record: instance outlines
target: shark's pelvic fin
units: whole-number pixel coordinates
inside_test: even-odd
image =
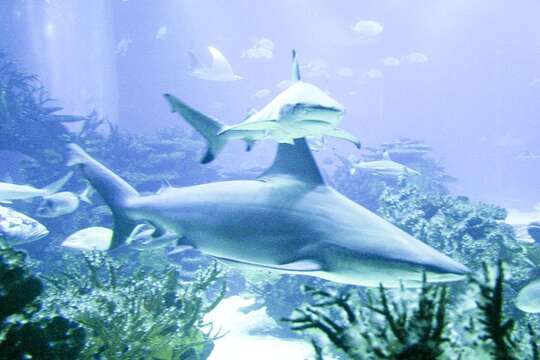
[[[285,175],[292,176],[299,180],[312,185],[317,185],[324,184],[324,180],[312,154],[308,146],[305,138],[294,139],[294,145],[280,143],[277,149],[277,153],[274,161],[270,168],[262,174],[259,178],[263,180],[268,180],[275,176],[281,176]]]
[[[86,153],[82,148],[75,144],[68,144],[68,166],[78,166],[90,183],[97,191],[110,208],[113,214],[114,220],[114,232],[111,244],[111,249],[123,244],[132,232],[136,225],[125,213],[130,201],[139,197],[138,192],[125,181],[117,175]]]
[[[170,111],[179,113],[189,124],[207,140],[208,145],[208,149],[201,161],[203,164],[211,162],[223,148],[227,141],[225,138],[218,135],[224,126],[221,122],[198,111],[190,107],[174,96],[169,94],[164,94],[164,96],[169,103],[172,110]]]

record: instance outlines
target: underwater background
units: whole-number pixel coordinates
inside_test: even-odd
[[[173,253],[147,243],[104,251],[79,248],[88,238],[68,238],[82,229],[114,226],[111,211],[98,194],[81,195],[88,182],[76,171],[60,189],[77,197],[72,209],[48,208],[41,194],[24,200],[2,198],[0,218],[0,359],[538,359],[540,324],[539,247],[540,195],[540,143],[538,119],[540,114],[540,3],[531,0],[513,4],[503,1],[210,1],[164,0],[149,2],[134,0],[8,0],[0,2],[0,183],[27,184],[39,190],[66,175],[66,143],[75,142],[145,195],[170,186],[179,187],[235,179],[254,179],[272,164],[276,140],[258,141],[250,152],[242,141],[233,141],[209,164],[200,164],[206,150],[206,140],[172,110],[162,94],[171,93],[197,109],[230,125],[240,122],[290,86],[291,49],[298,51],[302,79],[319,87],[346,108],[340,127],[359,139],[362,148],[331,136],[310,139],[310,147],[328,185],[418,239],[471,269],[471,275],[461,281],[437,285],[424,280],[419,289],[390,289],[340,284],[315,277],[236,269],[194,249]],[[216,60],[208,46],[218,49],[240,79],[214,80],[198,76],[190,52],[204,67]],[[384,159],[385,152],[397,163],[408,168],[404,173],[385,176],[365,170],[359,165]],[[22,226],[38,220],[49,232],[36,236]]]

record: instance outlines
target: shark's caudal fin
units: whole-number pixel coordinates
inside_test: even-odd
[[[190,107],[174,96],[169,94],[164,94],[164,96],[168,102],[171,108],[171,111],[178,113],[206,139],[208,144],[208,149],[201,161],[203,164],[211,162],[223,148],[227,142],[226,138],[218,135],[225,125],[213,118],[203,114],[196,110]]]
[[[71,171],[58,180],[44,187],[42,190],[44,190],[46,194],[44,195],[50,195],[55,193],[59,191],[67,182],[72,177],[73,173],[72,171]]]
[[[124,243],[131,233],[137,224],[127,216],[125,212],[129,206],[131,201],[139,197],[138,192],[125,181],[121,178],[89,155],[79,146],[75,144],[68,144],[68,166],[78,166],[81,170],[86,178],[97,191],[112,211],[114,218],[114,233],[111,245],[111,249],[116,247]]]

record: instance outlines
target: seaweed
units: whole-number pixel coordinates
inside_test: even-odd
[[[320,359],[324,352],[342,354],[351,359],[474,359],[478,358],[500,360],[529,359],[537,360],[539,355],[536,332],[532,325],[505,315],[504,276],[502,261],[493,270],[485,264],[481,276],[471,278],[470,283],[471,290],[477,290],[476,308],[472,310],[463,304],[450,304],[449,288],[445,285],[427,284],[425,274],[420,290],[411,298],[411,291],[401,288],[396,292],[379,287],[377,296],[369,292],[364,302],[356,291],[344,290],[305,288],[306,292],[312,297],[311,302],[298,308],[292,317],[283,319],[296,331],[309,337]],[[330,346],[322,347],[313,337],[323,334]]]
[[[97,252],[89,252],[81,255],[79,260],[71,259],[67,271],[60,272],[47,275],[48,290],[45,305],[46,313],[59,314],[82,324],[88,333],[88,340],[82,354],[82,358],[122,359],[127,358],[177,359],[181,358],[200,359],[211,350],[213,341],[221,335],[204,321],[204,315],[213,309],[225,296],[226,288],[220,269],[215,264],[197,274],[193,282],[181,282],[175,267],[167,266],[160,269],[151,269],[129,264]],[[214,292],[214,296],[210,297],[210,292]],[[214,288],[220,283],[219,289]]]
[[[79,355],[84,345],[85,339],[85,331],[79,324],[61,316],[40,316],[41,302],[39,298],[43,291],[43,285],[40,279],[30,273],[25,264],[26,254],[12,249],[0,238],[0,359],[21,359],[25,358],[40,359],[73,359]]]
[[[292,330],[303,331],[309,329],[316,329],[324,333],[336,349],[340,350],[351,359],[364,359],[368,358],[385,359],[439,359],[444,352],[444,347],[448,339],[445,335],[445,329],[447,325],[446,311],[448,303],[447,288],[443,286],[439,287],[428,284],[424,276],[416,307],[412,307],[403,299],[396,301],[390,300],[384,288],[380,285],[378,297],[368,296],[366,307],[372,312],[369,325],[365,323],[369,317],[362,318],[362,314],[355,302],[351,300],[352,296],[350,292],[334,292],[309,288],[305,290],[314,298],[315,303],[298,309],[295,316],[284,320],[292,324]],[[372,315],[379,315],[384,321],[380,322]]]

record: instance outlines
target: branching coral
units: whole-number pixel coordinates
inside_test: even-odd
[[[533,269],[526,257],[526,251],[516,240],[512,227],[503,222],[507,215],[505,209],[492,205],[471,202],[466,198],[440,194],[429,194],[420,192],[415,186],[408,185],[398,190],[387,189],[380,198],[380,206],[378,211],[383,217],[412,235],[457,260],[476,270],[482,269],[482,262],[492,262],[499,258],[508,263],[513,282],[525,281],[530,278]]]
[[[85,332],[78,324],[61,316],[43,317],[37,319],[37,312],[41,306],[38,296],[42,293],[43,287],[40,280],[29,273],[24,264],[25,256],[22,252],[13,250],[0,239],[0,359],[21,359],[25,358],[40,359],[75,359],[81,351],[85,341]]]
[[[486,265],[482,276],[471,280],[471,289],[477,289],[477,309],[465,309],[463,304],[450,305],[447,287],[443,285],[426,284],[425,277],[421,289],[411,298],[411,290],[390,291],[380,287],[377,296],[370,294],[365,304],[354,292],[308,288],[307,292],[312,298],[312,303],[298,308],[293,317],[284,320],[291,324],[292,329],[310,336],[321,333],[329,340],[332,346],[325,351],[338,350],[350,359],[457,359],[461,360],[476,359],[512,360],[517,359],[538,359],[538,345],[536,336],[532,326],[525,327],[523,323],[517,326],[518,322],[504,315],[504,275],[500,262],[493,277]],[[323,352],[318,342],[312,339],[312,343],[316,346],[321,357]]]
[[[448,340],[445,336],[445,328],[447,324],[446,311],[448,300],[446,287],[438,287],[427,284],[424,278],[417,305],[413,307],[403,299],[395,301],[389,298],[384,288],[380,286],[378,297],[368,296],[367,307],[372,313],[362,313],[349,292],[332,292],[324,290],[307,289],[316,302],[311,305],[299,308],[295,317],[285,320],[292,324],[292,329],[298,331],[313,329],[321,330],[338,350],[342,350],[350,359],[365,359],[369,358],[382,359],[438,359],[444,352],[444,345]]]
[[[209,324],[204,323],[203,316],[213,309],[225,295],[225,287],[220,270],[215,264],[204,271],[198,273],[194,281],[189,283],[180,283],[175,267],[170,266],[159,270],[145,269],[138,267],[127,269],[127,265],[100,253],[87,253],[82,256],[81,266],[71,266],[64,274],[48,275],[49,291],[45,304],[48,312],[61,314],[82,324],[88,329],[89,339],[83,353],[84,357],[100,356],[107,359],[143,358],[162,359],[177,359],[189,355],[197,359],[211,348],[211,342],[218,335]],[[212,300],[206,295],[218,283],[222,284]]]

